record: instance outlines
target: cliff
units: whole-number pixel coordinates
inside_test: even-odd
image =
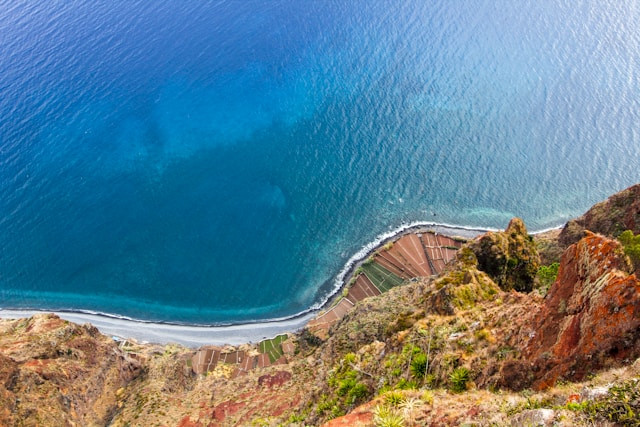
[[[327,321],[326,313],[306,331],[263,341],[259,346],[208,347],[195,351],[178,346],[141,345],[131,341],[116,343],[88,325],[77,326],[50,315],[0,322],[0,425],[159,425],[194,426],[219,425],[462,425],[640,425],[640,283],[632,268],[629,238],[622,243],[615,238],[627,229],[637,233],[640,186],[634,186],[593,207],[582,217],[567,224],[561,232],[531,237],[522,221],[514,218],[503,232],[489,232],[465,244],[420,231],[380,248],[356,274],[344,297],[326,312],[340,312]]]
[[[105,425],[112,418],[117,408],[117,399],[127,385],[143,372],[143,363],[118,348],[113,340],[102,335],[91,325],[75,325],[48,313],[27,319],[0,320],[0,425]]]
[[[640,184],[636,184],[614,195],[590,208],[585,214],[578,218],[569,221],[562,229],[559,239],[559,243],[564,247],[574,244],[584,236],[586,230],[596,233],[611,237],[618,237],[624,230],[630,230],[635,234],[640,234]]]

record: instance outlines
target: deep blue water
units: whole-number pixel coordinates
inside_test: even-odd
[[[322,300],[347,258],[376,236],[405,222],[424,220],[485,227],[504,227],[513,215],[522,216],[532,230],[558,225],[613,192],[640,181],[640,11],[637,2],[601,1],[343,1],[52,1],[0,0],[0,307],[72,308],[99,311],[146,319],[208,323],[263,319],[295,314]]]

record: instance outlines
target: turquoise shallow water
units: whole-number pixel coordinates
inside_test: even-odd
[[[293,315],[322,301],[333,288],[333,280],[351,256],[377,236],[404,223],[423,220],[483,227],[504,227],[512,215],[522,216],[532,230],[558,225],[613,192],[639,181],[640,13],[635,3],[546,1],[523,5],[505,1],[431,2],[360,1],[338,2],[257,1],[239,2],[118,1],[36,4],[24,1],[2,2],[0,19],[0,307],[92,310],[150,320],[205,323],[248,321]]]

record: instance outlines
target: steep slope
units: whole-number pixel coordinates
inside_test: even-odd
[[[581,239],[585,234],[585,230],[611,237],[616,237],[622,232],[626,230],[631,230],[635,234],[640,234],[640,184],[636,184],[611,196],[606,200],[596,204],[592,207],[584,214],[578,218],[568,221],[561,231],[559,238],[559,242],[563,247],[567,247]]]
[[[367,295],[362,286],[348,289],[345,296],[353,305],[318,333],[316,328],[266,341],[259,345],[193,350],[173,345],[140,345],[132,341],[116,343],[89,326],[73,325],[52,315],[0,322],[0,425],[174,425],[178,426],[235,425],[463,425],[640,425],[640,283],[621,244],[613,238],[620,229],[636,230],[640,191],[637,185],[594,207],[577,222],[579,234],[563,230],[566,248],[557,240],[558,232],[532,238],[521,220],[513,219],[504,232],[485,233],[467,244],[448,247],[455,259],[434,256],[440,241],[432,242],[430,237],[406,237],[403,244],[381,248],[369,261],[404,279],[383,293]],[[560,268],[548,291],[539,282],[540,265],[558,260]],[[356,274],[385,281],[366,268]],[[416,248],[415,242],[421,242],[424,258]],[[437,270],[438,276],[419,277]],[[592,227],[608,235],[589,232]]]
[[[80,326],[67,322],[52,314],[42,314],[27,319],[11,320],[0,320],[0,425],[105,425],[117,410],[117,397],[124,387],[142,372],[142,364],[120,350],[114,341],[102,335],[91,325]]]
[[[565,251],[562,258],[559,276],[544,299],[537,294],[501,290],[494,278],[508,290],[516,277],[532,289],[533,276],[523,279],[522,273],[538,262],[535,248],[527,243],[526,230],[519,220],[513,220],[505,232],[486,234],[459,250],[457,259],[439,278],[408,285],[385,297],[375,297],[356,307],[352,318],[347,317],[334,329],[328,341],[320,347],[317,354],[331,366],[318,372],[315,391],[307,405],[312,408],[307,419],[313,425],[351,411],[372,396],[382,396],[356,410],[354,419],[347,417],[344,422],[357,420],[373,423],[375,409],[392,410],[389,400],[409,400],[422,408],[422,419],[437,424],[438,417],[433,418],[433,407],[422,399],[421,390],[433,390],[438,398],[458,408],[458,416],[465,406],[456,401],[458,392],[473,393],[464,399],[483,395],[476,389],[494,390],[545,390],[540,396],[558,392],[552,388],[560,381],[580,381],[603,370],[623,366],[640,357],[640,287],[620,244],[614,240],[591,233]],[[444,416],[444,425],[469,418]],[[574,422],[590,423],[585,414],[577,413]],[[620,386],[636,388],[637,383],[630,382]],[[472,404],[466,409],[475,412]],[[414,425],[405,418],[405,424]]]

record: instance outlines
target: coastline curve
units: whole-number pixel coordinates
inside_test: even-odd
[[[226,324],[200,324],[138,319],[111,313],[78,309],[58,310],[54,311],[43,309],[0,307],[0,318],[28,317],[34,314],[52,312],[64,319],[78,323],[91,323],[104,333],[121,339],[132,338],[145,342],[166,343],[174,342],[189,347],[197,347],[201,345],[222,345],[227,344],[236,345],[255,342],[286,332],[293,332],[301,329],[321,310],[333,301],[347,283],[354,270],[381,246],[408,233],[423,231],[432,231],[454,237],[471,238],[488,231],[497,231],[497,229],[477,226],[464,226],[426,221],[416,221],[402,224],[395,228],[380,234],[373,240],[365,245],[347,260],[343,267],[335,276],[331,290],[321,297],[321,300],[303,311],[284,317]],[[538,234],[562,227],[558,226],[532,232],[530,234]]]

